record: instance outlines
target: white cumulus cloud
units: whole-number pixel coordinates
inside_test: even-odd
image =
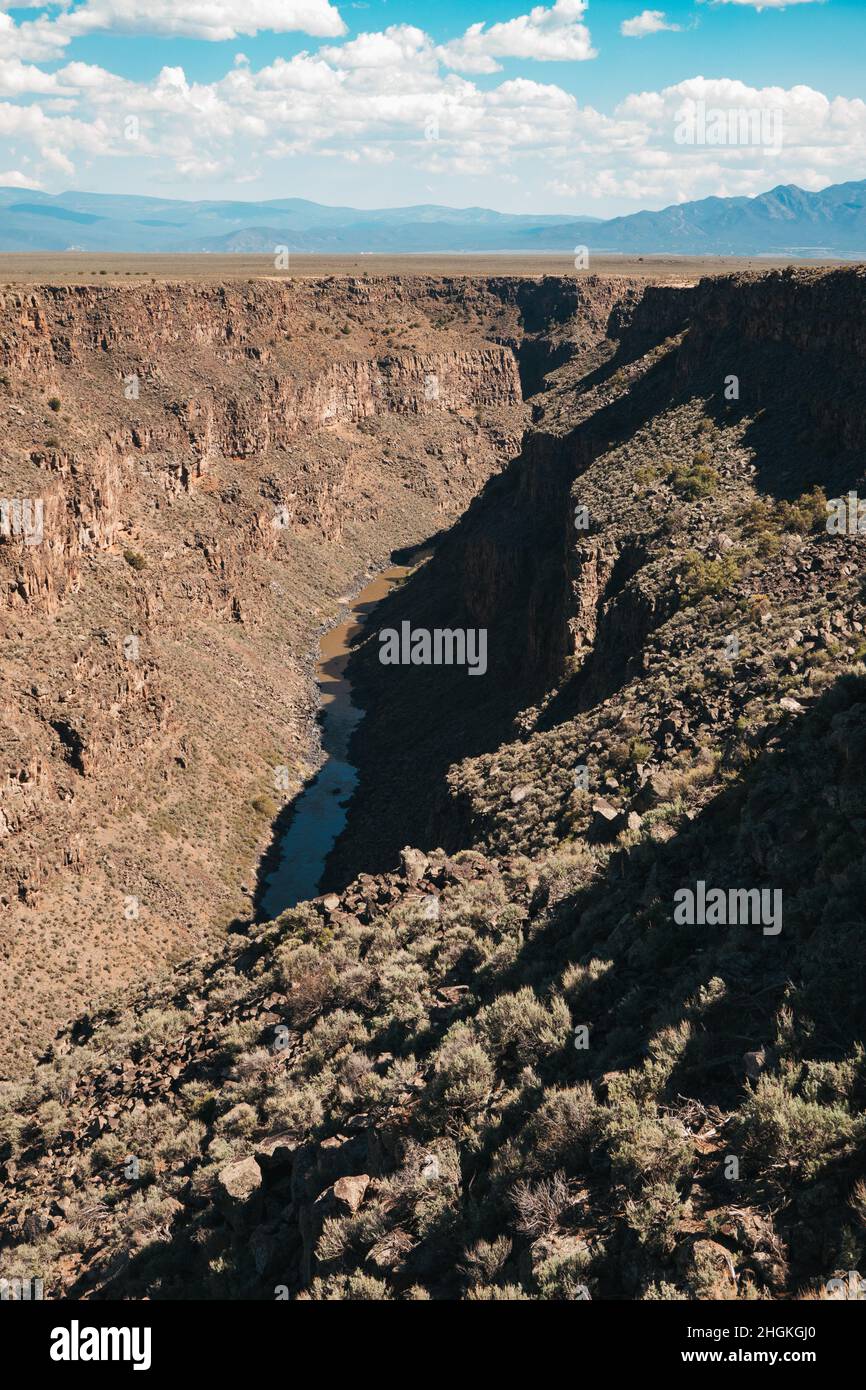
[[[668,22],[664,11],[647,9],[634,18],[623,21],[620,27],[620,31],[623,36],[640,38],[650,34],[664,31],[677,32],[681,31],[681,26],[677,24]]]
[[[26,189],[37,189],[41,186],[37,181],[30,176],[16,169],[0,172],[0,188],[5,187],[10,187]]]
[[[58,93],[62,91],[56,75],[48,74],[35,65],[22,63],[18,58],[0,57],[0,96],[16,96],[31,93]]]
[[[526,15],[488,26],[482,22],[471,25],[463,36],[440,47],[439,54],[444,64],[458,71],[474,73],[492,73],[500,70],[501,65],[497,60],[503,58],[519,58],[546,61],[582,61],[596,57],[588,27],[583,22],[589,0],[555,0],[553,7],[536,6]]]
[[[724,4],[734,4],[751,7],[757,10],[770,9],[781,10],[793,5],[808,3],[825,3],[825,0],[715,0],[715,3]]]
[[[17,58],[22,60],[47,61],[60,58],[69,39],[60,32],[55,24],[45,17],[17,25],[10,15],[0,11],[0,51],[5,59]]]
[[[357,69],[365,68],[378,69],[397,66],[416,65],[420,59],[434,66],[436,61],[433,44],[425,32],[411,25],[390,26],[385,32],[364,33],[339,47],[326,47],[319,50],[319,57],[339,67]]]
[[[145,0],[87,0],[83,6],[67,12],[56,21],[57,30],[70,37],[106,30],[118,33],[139,33],[182,36],[214,41],[232,40],[242,35],[254,35],[261,31],[284,32],[299,31],[318,37],[340,37],[346,30],[338,9],[327,0]]]

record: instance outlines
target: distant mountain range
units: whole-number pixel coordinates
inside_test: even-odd
[[[326,253],[499,252],[560,252],[584,245],[595,251],[638,254],[779,255],[866,257],[866,180],[831,186],[815,194],[787,184],[755,197],[709,198],[607,220],[558,216],[504,214],[481,208],[457,209],[434,205],[368,210],[327,206],[296,198],[257,202],[223,201],[192,202],[148,197],[73,192],[57,195],[0,187],[0,251],[14,252],[71,250],[134,253],[273,253],[276,246],[287,246],[290,251]]]

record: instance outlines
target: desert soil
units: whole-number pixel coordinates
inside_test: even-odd
[[[0,284],[76,284],[123,283],[129,279],[145,277],[159,281],[182,280],[213,281],[284,278],[316,279],[329,275],[414,275],[459,276],[517,275],[522,276],[577,275],[572,254],[487,254],[467,255],[423,254],[400,256],[369,254],[341,255],[291,254],[289,272],[276,273],[271,257],[256,255],[142,255],[73,253],[0,254]],[[593,255],[590,270],[596,275],[638,277],[664,282],[695,281],[704,276],[773,269],[797,263],[814,267],[840,264],[832,261],[798,261],[792,258]]]

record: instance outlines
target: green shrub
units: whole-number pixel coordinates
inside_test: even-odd
[[[528,1301],[530,1297],[519,1285],[507,1285],[503,1286],[492,1285],[488,1286],[476,1286],[468,1292],[467,1299],[473,1301]]]
[[[635,478],[638,484],[642,487],[646,487],[655,481],[661,476],[663,471],[660,465],[653,463],[648,463],[639,466],[635,471]]]
[[[565,1046],[571,1031],[571,1018],[567,1003],[559,996],[554,996],[548,1005],[541,1002],[530,987],[524,987],[513,994],[501,996],[479,1012],[477,1021],[480,1034],[488,1050],[495,1058],[521,1066],[533,1065]]]
[[[444,1112],[446,1117],[464,1114],[471,1119],[485,1106],[495,1083],[495,1072],[490,1058],[467,1025],[460,1023],[450,1028],[435,1056],[435,1073],[429,1099],[430,1108],[436,1112]]]
[[[686,554],[680,573],[680,591],[684,607],[693,606],[706,597],[721,597],[731,592],[741,577],[739,564],[731,553],[707,560],[694,550]]]
[[[662,1255],[670,1254],[675,1248],[678,1230],[690,1213],[690,1204],[682,1199],[674,1183],[662,1180],[647,1185],[636,1197],[628,1199],[625,1209],[626,1224],[635,1232],[641,1245]]]
[[[694,500],[711,495],[717,487],[719,476],[716,470],[706,462],[702,461],[706,456],[698,454],[691,466],[679,466],[672,471],[668,479],[676,492],[687,500]]]
[[[602,1111],[588,1082],[579,1086],[548,1091],[530,1123],[530,1153],[534,1162],[546,1170],[562,1169],[567,1172],[579,1171],[585,1165],[591,1150],[599,1140],[602,1130]]]
[[[798,1169],[806,1179],[814,1177],[827,1162],[863,1139],[866,1128],[866,1117],[852,1114],[844,1103],[823,1105],[791,1093],[784,1079],[762,1075],[755,1091],[741,1113],[744,1143],[748,1152],[754,1155],[762,1171],[781,1168]]]
[[[780,520],[784,529],[801,534],[812,532],[819,532],[825,529],[827,518],[827,497],[823,487],[815,486],[808,492],[803,494],[793,503],[780,502],[779,506]]]
[[[511,1254],[512,1248],[512,1241],[507,1236],[499,1236],[490,1242],[483,1240],[478,1241],[465,1253],[460,1268],[472,1284],[493,1284],[500,1278]]]
[[[693,1144],[690,1136],[673,1117],[665,1115],[659,1116],[654,1105],[641,1106],[636,1101],[624,1100],[620,1103],[613,1099],[606,1113],[606,1139],[614,1175],[628,1184],[665,1181],[675,1182],[687,1174],[693,1163]]]
[[[313,1066],[322,1066],[342,1051],[363,1044],[367,1036],[365,1026],[358,1014],[338,1008],[317,1020],[308,1035],[308,1057]]]
[[[184,1164],[200,1156],[202,1144],[207,1134],[206,1126],[197,1120],[192,1120],[185,1124],[178,1116],[175,1122],[166,1134],[160,1136],[155,1151],[157,1155],[169,1164],[175,1163]]]
[[[592,1257],[586,1244],[558,1251],[554,1245],[545,1256],[535,1263],[533,1272],[535,1285],[541,1298],[550,1301],[571,1301],[584,1298],[587,1278],[592,1262]]]
[[[315,1301],[387,1301],[392,1296],[388,1285],[385,1281],[366,1274],[359,1273],[351,1275],[339,1275],[326,1279],[317,1278],[313,1282],[308,1293],[300,1296]]]

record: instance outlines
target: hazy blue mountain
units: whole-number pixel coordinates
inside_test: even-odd
[[[272,253],[277,245],[299,252],[384,252],[563,251],[585,244],[597,252],[708,254],[782,254],[866,256],[866,181],[835,185],[814,194],[788,184],[755,197],[710,198],[603,221],[587,217],[505,214],[482,208],[457,209],[434,205],[367,210],[327,206],[297,198],[256,201],[183,201],[150,197],[72,192],[57,195],[0,187],[0,251],[208,252]]]
[[[590,230],[582,220],[557,229],[559,248],[573,245],[576,237],[600,249],[645,253],[663,252],[697,254],[761,254],[799,252],[805,254],[866,255],[866,181],[833,186],[814,194],[792,185],[781,186],[753,198],[711,198],[675,205],[657,212],[643,212],[610,220]]]

